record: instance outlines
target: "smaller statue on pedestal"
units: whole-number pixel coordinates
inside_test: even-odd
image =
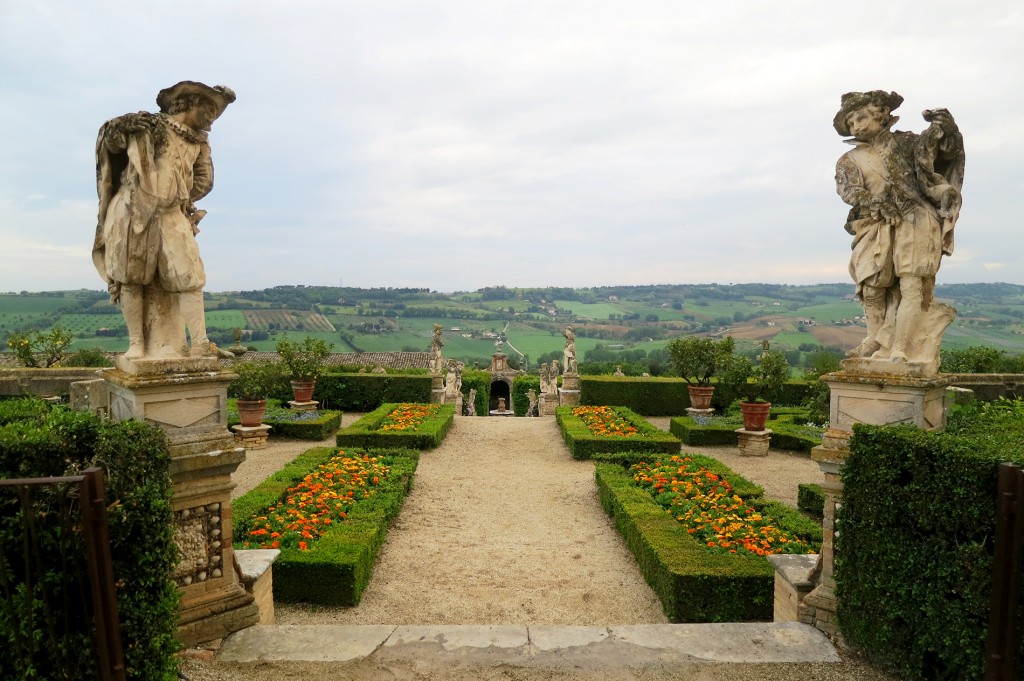
[[[435,322],[431,344],[432,359],[431,360],[431,373],[440,374],[443,372],[444,366],[442,355],[442,350],[444,343],[441,338],[443,327]]]
[[[563,332],[566,339],[563,354],[563,373],[577,373],[578,369],[576,357],[575,339],[575,335],[571,327],[567,326]]]

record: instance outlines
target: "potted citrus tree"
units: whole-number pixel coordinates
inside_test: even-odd
[[[317,378],[323,373],[325,360],[330,353],[334,346],[321,339],[306,337],[302,343],[296,343],[283,338],[276,343],[276,350],[282,361],[289,371],[294,399],[298,402],[307,402],[311,400]]]
[[[251,362],[237,362],[229,368],[239,376],[231,385],[231,391],[236,397],[241,426],[252,427],[261,425],[266,410],[267,398],[282,378],[280,371],[277,365],[270,363],[249,361]]]
[[[752,431],[764,431],[770,413],[771,403],[767,398],[777,393],[789,376],[789,364],[784,354],[780,351],[769,350],[766,342],[763,351],[759,356],[755,365],[743,357],[749,368],[750,383],[751,388],[747,400],[740,401],[740,410],[743,417],[744,429]]]
[[[731,336],[717,341],[713,339],[693,336],[685,336],[670,341],[667,346],[670,358],[670,362],[674,372],[686,380],[692,409],[710,409],[714,389],[711,380],[725,365],[732,356],[735,342]]]

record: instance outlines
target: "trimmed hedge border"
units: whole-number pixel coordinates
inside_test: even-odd
[[[268,411],[268,415],[263,419],[263,423],[272,427],[272,435],[276,435],[306,440],[323,440],[340,429],[342,413],[337,411],[327,410],[317,410],[318,417],[314,419],[308,419],[298,420],[273,418],[273,412]],[[228,402],[227,419],[229,427],[240,423],[236,406],[237,400],[229,398]],[[280,402],[276,400],[268,400],[268,410],[279,406]]]
[[[645,416],[672,416],[682,414],[690,404],[686,381],[682,378],[666,377],[622,377],[603,375],[581,375],[580,380],[580,402],[584,405],[596,406],[613,404],[628,407]],[[807,398],[809,385],[806,381],[791,379],[785,383],[774,397],[773,402],[788,405],[802,404]],[[722,399],[727,399],[716,390],[711,405],[721,411],[730,406]],[[742,392],[751,392],[749,384]]]
[[[323,406],[342,411],[361,412],[368,412],[385,403],[408,402],[429,402],[431,398],[432,378],[427,374],[410,374],[336,373],[330,372],[318,377],[313,399],[320,400]]]
[[[683,527],[645,491],[636,486],[628,472],[620,465],[612,463],[595,463],[595,474],[602,506],[613,518],[616,526],[636,558],[645,579],[661,600],[664,612],[671,622],[718,622],[772,620],[774,605],[774,569],[765,558],[757,556],[720,554],[712,552],[691,537]],[[794,510],[776,502],[760,502],[751,498],[750,502],[761,511],[779,517],[779,526],[791,530],[810,531],[814,524]],[[821,536],[819,528],[815,541],[820,541]]]
[[[798,483],[797,505],[799,509],[808,514],[819,519],[823,518],[825,498],[824,493],[820,485],[812,483]]]
[[[627,420],[640,431],[640,435],[635,437],[607,437],[593,434],[584,422],[572,414],[573,407],[557,407],[555,411],[556,420],[562,431],[564,439],[574,459],[591,459],[598,453],[621,452],[639,452],[651,454],[678,454],[681,443],[679,439],[657,428],[631,410],[625,407],[611,407],[619,416]]]
[[[282,549],[273,567],[273,597],[280,602],[306,602],[342,606],[353,606],[358,604],[372,574],[378,552],[386,537],[389,525],[397,515],[412,484],[420,453],[410,449],[395,450],[364,450],[367,454],[388,460],[392,472],[370,498],[357,501],[348,512],[344,521],[332,524],[331,529],[306,551],[290,548]],[[339,448],[319,447],[308,450],[251,491],[235,500],[231,506],[236,523],[235,538],[244,537],[246,520],[279,500],[285,492],[337,452]],[[244,548],[244,541],[235,541],[235,548]],[[356,449],[349,454],[365,452]]]
[[[440,405],[436,417],[425,422],[416,431],[393,431],[383,432],[377,431],[381,423],[401,403],[386,403],[338,432],[336,436],[336,444],[340,447],[381,448],[405,448],[421,450],[435,449],[442,442],[454,420],[454,405]]]
[[[735,430],[743,425],[739,422],[733,423],[717,419],[705,425],[698,424],[691,417],[677,417],[670,420],[670,432],[685,444],[693,446],[734,445],[738,443],[738,436]],[[773,431],[770,437],[770,446],[776,449],[793,451],[810,452],[813,447],[821,444],[821,440],[806,436],[796,430],[802,427],[793,422],[794,416],[787,414],[781,419],[771,419],[766,426]]]

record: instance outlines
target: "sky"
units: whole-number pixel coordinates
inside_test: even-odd
[[[1024,252],[1017,201],[1024,193],[1024,6],[1016,0],[834,3],[817,0],[732,0],[728,2],[491,0],[222,0],[144,3],[109,0],[0,0],[0,292],[105,288],[89,257],[96,226],[95,137],[102,122],[128,112],[157,110],[156,92],[184,79],[229,86],[238,94],[210,133],[216,179],[214,190],[197,205],[208,212],[198,238],[210,291],[252,290],[287,284],[414,287],[456,292],[497,285],[520,287],[759,282],[801,284],[848,281],[850,238],[843,228],[848,208],[835,193],[835,162],[849,148],[831,126],[843,92],[893,89],[905,97],[896,129],[920,132],[922,109],[947,107],[963,133],[967,160],[955,254],[944,259],[937,283],[1024,282]]]

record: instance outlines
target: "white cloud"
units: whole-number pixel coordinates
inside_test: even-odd
[[[968,153],[965,203],[955,256],[944,263],[939,280],[982,281],[994,273],[1024,284],[1024,263],[1005,252],[1016,236],[1022,94],[1017,66],[1024,60],[1017,3],[1000,0],[964,10],[961,3],[863,2],[856,7],[799,0],[702,4],[647,0],[634,3],[434,0],[415,3],[239,2],[97,7],[59,0],[8,7],[0,30],[0,112],[11,134],[0,137],[0,289],[101,287],[88,256],[94,220],[93,143],[98,124],[120,113],[153,108],[156,91],[184,78],[227,84],[239,94],[211,135],[218,185],[202,203],[209,212],[200,241],[211,289],[259,288],[282,283],[336,282],[460,289],[503,283],[519,285],[736,281],[845,281],[850,238],[841,229],[847,209],[833,192],[834,163],[846,148],[830,125],[842,93],[854,89],[894,88],[906,97],[899,128],[920,131],[922,108],[950,107],[964,132]],[[189,37],[172,61],[151,40],[156,26],[163,35]]]

